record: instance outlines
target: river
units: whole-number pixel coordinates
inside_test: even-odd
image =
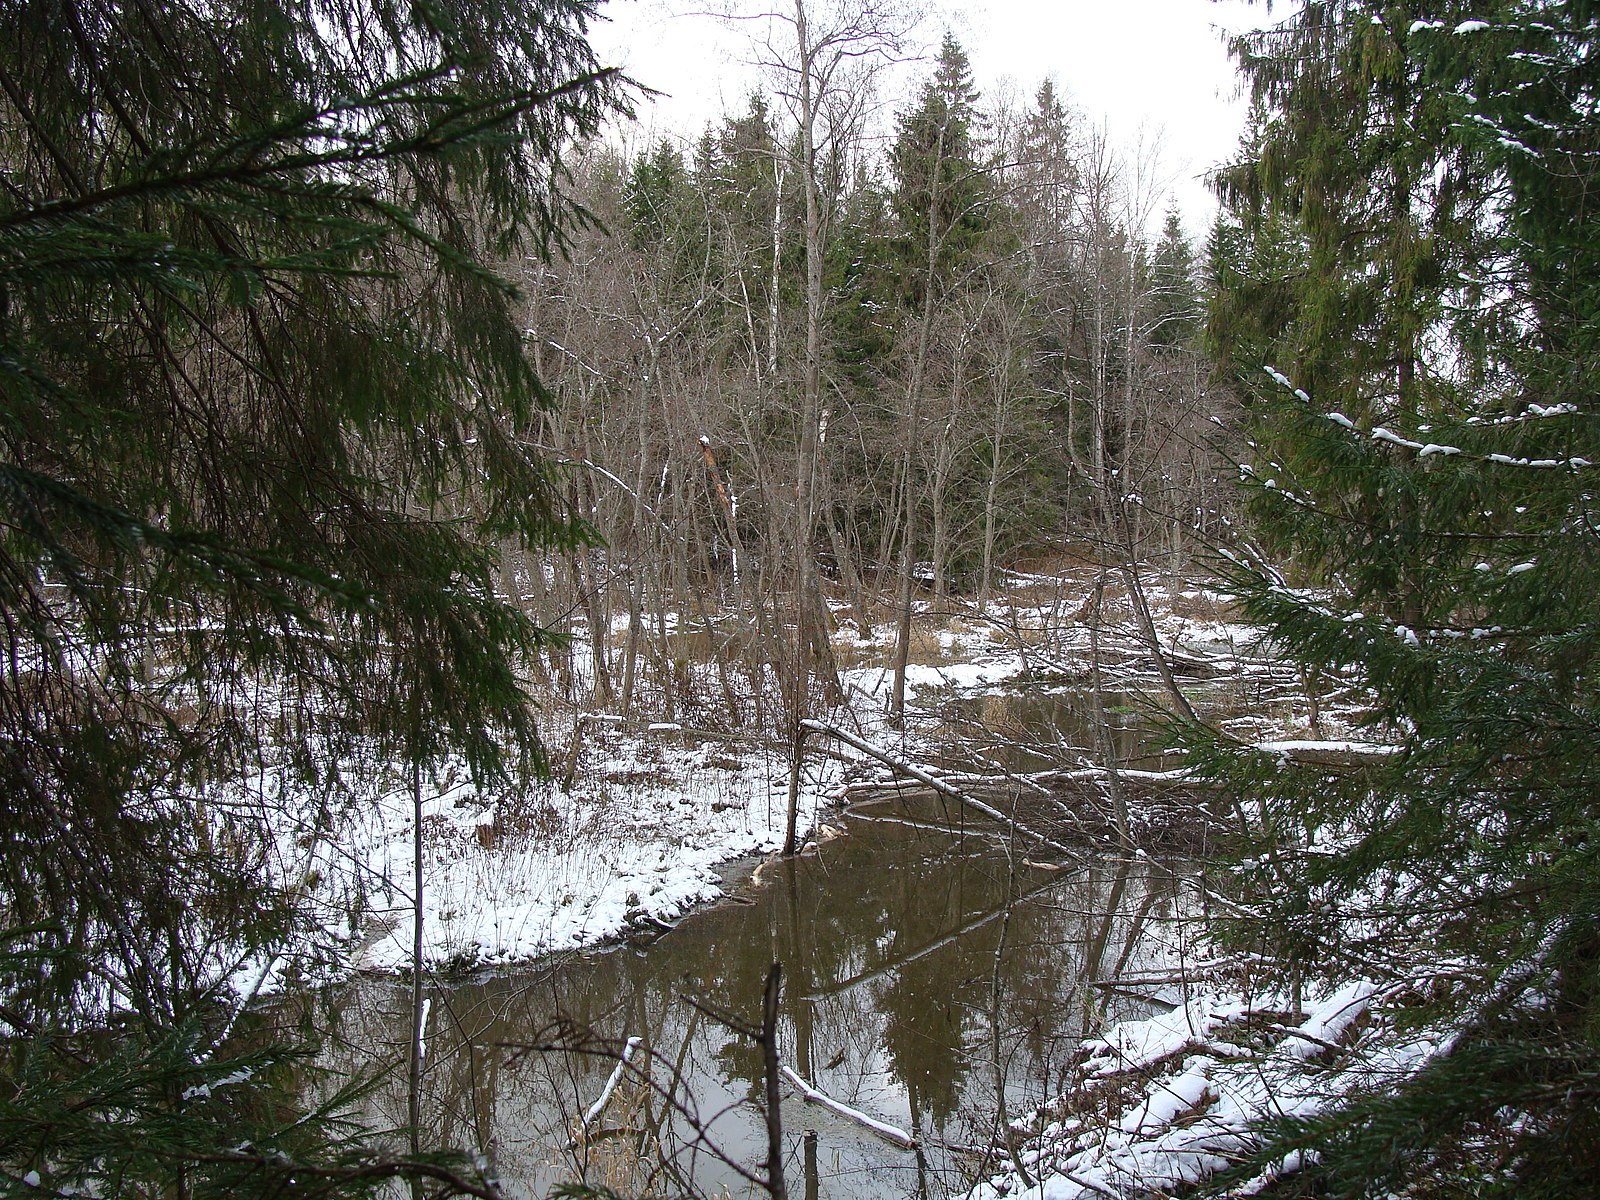
[[[1074,859],[1012,846],[1001,830],[929,801],[861,805],[831,819],[836,833],[802,858],[731,870],[728,900],[690,915],[660,937],[429,988],[424,1112],[427,1144],[488,1147],[508,1196],[544,1196],[562,1180],[579,1179],[631,1193],[750,1195],[765,1152],[759,1051],[712,1013],[758,1023],[764,979],[774,961],[783,965],[780,1046],[783,1061],[836,1100],[913,1134],[921,1149],[908,1151],[786,1088],[782,1109],[788,1194],[808,1198],[960,1195],[983,1170],[1002,1109],[1016,1116],[1052,1095],[1062,1066],[1100,1023],[1151,1011],[1139,1001],[1094,983],[1123,969],[1162,964],[1178,889],[1169,866],[1087,848]],[[410,989],[394,979],[365,979],[320,1000],[335,1034],[322,1059],[332,1081],[405,1061]],[[403,1065],[366,1102],[365,1119],[391,1128],[405,1125],[406,1095]],[[621,1046],[640,1039],[609,1102],[580,1135],[581,1118],[604,1092]]]

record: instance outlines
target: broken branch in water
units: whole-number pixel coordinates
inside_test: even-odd
[[[630,1063],[631,1058],[635,1050],[642,1042],[642,1037],[632,1036],[627,1039],[616,1066],[597,1099],[582,1118],[582,1127],[586,1130],[603,1112]]]
[[[827,735],[845,743],[941,794],[948,796],[1052,848],[1068,854],[1075,853],[1073,848],[1052,839],[1031,829],[1000,811],[923,769],[898,759],[851,733],[820,721],[807,720],[800,722],[801,728],[808,732]]]
[[[909,1133],[838,1101],[815,1088],[785,1064],[780,1069],[782,1074],[800,1093],[805,1100],[826,1108],[861,1125],[884,1139],[909,1150],[918,1149],[918,1140]]]

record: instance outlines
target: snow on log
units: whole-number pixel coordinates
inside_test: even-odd
[[[919,1144],[916,1138],[904,1130],[878,1120],[859,1110],[843,1104],[815,1088],[785,1064],[780,1069],[783,1075],[800,1093],[805,1100],[828,1109],[861,1125],[884,1139],[909,1150],[916,1150]]]
[[[642,1041],[642,1037],[634,1036],[628,1038],[616,1066],[598,1098],[585,1114],[582,1120],[582,1125],[585,1130],[600,1116],[610,1100],[629,1064],[634,1051]]]
[[[1401,752],[1402,747],[1386,744],[1343,741],[1287,740],[1255,743],[1250,748],[1277,756],[1284,762],[1336,771],[1356,770],[1380,766]]]

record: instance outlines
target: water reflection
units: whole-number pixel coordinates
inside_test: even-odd
[[[477,1145],[492,1153],[510,1196],[541,1196],[562,1179],[577,1178],[629,1191],[746,1195],[765,1152],[759,1052],[682,997],[692,995],[755,1024],[766,972],[774,960],[785,964],[781,1050],[784,1061],[835,1099],[915,1133],[924,1150],[910,1153],[826,1110],[789,1096],[783,1106],[789,1193],[811,1197],[941,1196],[964,1188],[985,1164],[971,1149],[990,1143],[1001,1088],[1013,1113],[1050,1095],[1056,1070],[1099,1021],[1143,1012],[1137,1001],[1087,986],[1093,979],[1146,960],[1162,939],[1174,892],[1170,871],[1145,861],[1094,859],[1051,871],[983,825],[945,826],[937,805],[912,813],[899,804],[856,811],[844,819],[849,832],[798,861],[771,863],[745,893],[754,903],[727,903],[694,915],[649,946],[623,946],[538,970],[431,989],[425,1107],[434,1144]],[[403,1060],[409,993],[388,981],[366,981],[346,989],[332,1000],[337,1038],[324,1059],[336,1075]],[[601,1094],[615,1065],[593,1038],[616,1050],[629,1036],[642,1039],[632,1067],[585,1136],[578,1136],[581,1117]],[[371,1099],[368,1119],[397,1126],[405,1120],[404,1082],[400,1076]],[[591,1040],[572,1054],[530,1048],[576,1038],[581,1029]]]
[[[976,754],[1004,770],[1021,773],[1075,765],[1087,761],[1100,762],[1108,748],[1122,766],[1156,769],[1172,765],[1164,758],[1161,740],[1152,723],[1153,701],[1148,694],[1126,691],[1108,691],[1102,696],[1103,725],[1097,734],[1092,694],[1076,687],[1053,690],[1030,688],[1016,691],[995,691],[949,701],[941,710],[942,725],[956,743],[954,764],[969,765]]]

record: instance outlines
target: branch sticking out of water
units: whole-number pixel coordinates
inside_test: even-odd
[[[851,733],[820,721],[807,720],[800,723],[802,729],[809,732],[831,736],[882,762],[893,769],[1014,829],[1047,846],[1067,854],[1077,853],[1072,848],[1032,830],[993,807],[920,768],[898,759]]]
[[[639,1036],[628,1037],[618,1062],[598,1098],[585,1114],[582,1120],[582,1125],[585,1130],[602,1114],[628,1067],[633,1053],[642,1040]]]
[[[780,1069],[782,1074],[800,1093],[806,1101],[817,1104],[857,1123],[886,1140],[908,1150],[918,1149],[918,1140],[906,1131],[878,1120],[863,1112],[842,1103],[815,1088],[788,1066],[784,1064]]]

